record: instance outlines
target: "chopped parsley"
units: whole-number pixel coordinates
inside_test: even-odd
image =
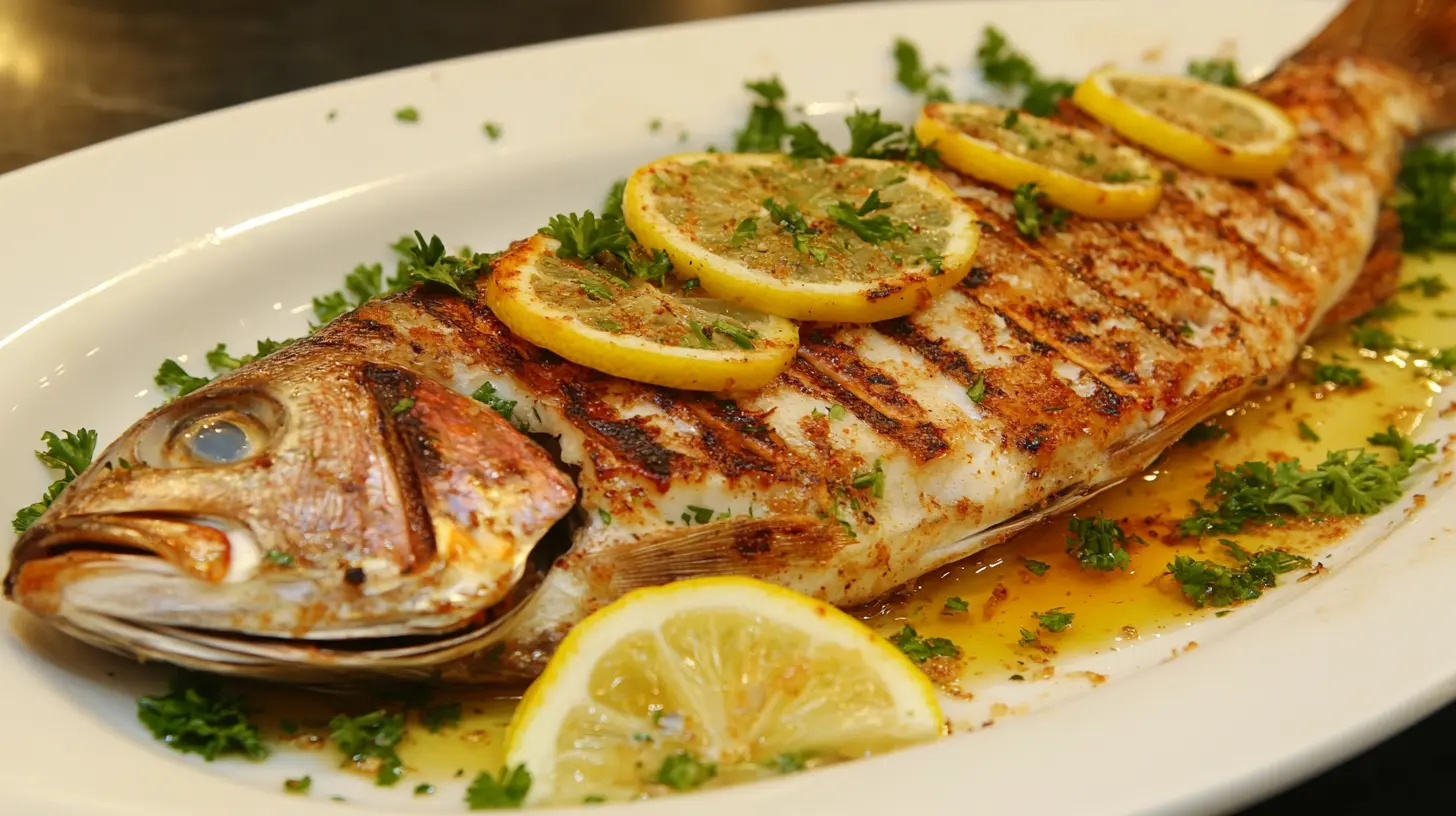
[[[819,230],[810,228],[803,215],[796,204],[790,203],[782,207],[771,196],[762,202],[762,206],[768,211],[771,221],[779,225],[782,231],[791,235],[794,248],[800,252],[808,252],[807,237],[813,234],[818,234]]]
[[[1036,632],[1023,628],[1019,629],[1018,645],[1024,646],[1028,646],[1037,642],[1038,636]]]
[[[377,761],[376,785],[391,786],[398,782],[404,772],[404,764],[394,749],[404,735],[404,714],[388,714],[381,709],[355,717],[340,714],[329,720],[330,738],[348,760],[357,763]]]
[[[143,696],[138,699],[138,719],[150,730],[154,737],[180,753],[197,753],[209,762],[220,756],[239,754],[253,760],[263,759],[269,754],[258,729],[248,718],[245,698],[225,693],[219,677],[180,671],[170,679],[168,693],[160,696]]]
[[[529,792],[533,779],[523,763],[512,769],[501,768],[497,777],[485,772],[479,772],[466,791],[465,801],[469,810],[511,809],[520,808]]]
[[[823,141],[817,130],[807,123],[800,123],[788,129],[787,133],[790,148],[789,153],[790,157],[805,159],[826,159],[835,157],[837,153],[833,147]]]
[[[951,94],[943,85],[936,81],[937,76],[945,73],[945,69],[940,67],[928,69],[924,66],[918,47],[912,42],[903,38],[897,38],[892,49],[892,55],[896,64],[896,82],[911,94],[923,96],[927,102],[951,102]]]
[[[1305,421],[1301,420],[1298,424],[1298,432],[1301,439],[1313,442],[1320,442],[1320,437]]]
[[[1311,562],[1308,558],[1276,550],[1265,550],[1251,554],[1229,539],[1219,539],[1239,565],[1236,569],[1207,560],[1196,560],[1184,555],[1178,555],[1167,567],[1168,571],[1181,586],[1183,594],[1197,606],[1224,606],[1261,597],[1262,589],[1277,585],[1277,575],[1297,569],[1309,567]]]
[[[628,238],[622,222],[615,218],[598,218],[588,209],[581,217],[574,213],[553,216],[546,227],[541,228],[539,232],[557,240],[560,244],[555,254],[562,259],[589,259],[604,251],[625,254],[628,250]]]
[[[973,403],[980,404],[984,399],[986,391],[986,385],[984,376],[978,376],[973,384],[968,387],[966,392],[968,397]]]
[[[1361,325],[1356,325],[1351,327],[1351,342],[1362,348],[1378,352],[1388,351],[1397,348],[1398,344],[1394,336],[1387,330],[1379,326]]]
[[[434,785],[429,783],[420,783],[414,789],[414,796],[432,795],[437,791]]]
[[[1428,363],[1434,368],[1448,370],[1456,369],[1456,347],[1450,347],[1440,350],[1428,358]]]
[[[753,340],[759,337],[758,333],[750,329],[739,327],[722,320],[717,320],[710,326],[713,330],[725,335],[742,349],[749,350],[756,348]]]
[[[1398,461],[1388,465],[1373,453],[1362,449],[1331,451],[1313,471],[1303,468],[1298,459],[1275,462],[1245,462],[1229,470],[1216,463],[1214,476],[1208,483],[1205,499],[1213,502],[1198,504],[1194,515],[1180,522],[1179,533],[1186,536],[1239,533],[1247,524],[1283,524],[1286,516],[1370,514],[1396,501],[1402,493],[1401,484],[1415,463],[1436,453],[1435,443],[1418,444],[1391,428],[1368,438],[1369,445],[1394,448]]]
[[[915,663],[923,663],[933,657],[958,658],[962,651],[949,639],[936,637],[926,638],[919,635],[915,629],[907,624],[903,626],[902,630],[889,640]]]
[[[1333,363],[1327,364],[1317,364],[1311,375],[1314,383],[1330,383],[1341,386],[1357,387],[1365,385],[1365,379],[1359,369]]]
[[[154,377],[154,383],[173,398],[184,396],[211,382],[210,378],[191,376],[176,360],[166,359],[160,366]]]
[[[933,149],[921,145],[914,133],[898,123],[883,121],[880,110],[867,111],[857,110],[844,120],[850,134],[850,145],[846,156],[918,162],[930,167],[939,167],[938,153]]]
[[[744,86],[758,97],[750,109],[749,117],[744,129],[736,134],[735,153],[776,153],[782,150],[783,141],[788,131],[788,124],[780,103],[787,97],[779,78],[775,75],[767,79],[746,82]]]
[[[688,505],[681,517],[685,524],[697,523],[698,524],[706,524],[713,520],[715,513],[712,509],[693,505]]]
[[[605,199],[601,209],[601,216],[602,220],[611,219],[624,224],[624,216],[623,207],[626,179],[621,178],[614,181]]]
[[[405,397],[398,400],[396,404],[391,408],[392,413],[397,415],[406,412],[414,406],[415,402],[414,398]]]
[[[408,259],[399,272],[409,282],[435,283],[443,285],[461,295],[466,295],[464,284],[471,282],[480,274],[487,271],[495,255],[484,253],[473,253],[462,249],[462,256],[448,255],[442,242],[435,234],[427,243],[419,231],[414,231],[415,243],[407,247]],[[408,283],[391,281],[391,286],[398,285],[402,288]]]
[[[291,554],[277,549],[270,549],[264,553],[264,559],[271,564],[285,567],[293,565],[295,561],[295,557]]]
[[[1419,277],[1401,286],[1401,291],[1417,291],[1425,298],[1435,298],[1450,290],[1449,285],[1438,275]],[[1408,310],[1404,311],[1408,314],[1413,313]]]
[[[283,784],[284,792],[295,794],[307,794],[311,788],[312,781],[310,776],[306,775],[296,779],[286,779]]]
[[[472,395],[473,399],[484,404],[509,421],[513,420],[514,412],[518,401],[506,399],[498,395],[496,387],[487,380],[479,386]]]
[[[497,122],[487,121],[482,124],[482,132],[492,141],[497,141],[503,134],[503,127]]]
[[[944,603],[944,611],[952,613],[961,612],[965,612],[969,610],[969,605],[967,601],[957,596],[953,596],[946,599]]]
[[[1072,625],[1075,613],[1065,612],[1060,606],[1049,610],[1044,613],[1033,611],[1032,615],[1037,618],[1039,627],[1049,632],[1058,633],[1063,631]]]
[[[418,110],[413,106],[404,106],[395,111],[394,116],[397,121],[415,123],[419,121],[420,115]]]
[[[736,225],[731,242],[733,246],[740,246],[749,239],[757,236],[757,220],[754,218],[745,218]]]
[[[1078,561],[1084,569],[1103,571],[1121,570],[1126,571],[1130,563],[1130,558],[1124,546],[1127,541],[1127,536],[1118,523],[1099,514],[1096,518],[1079,518],[1074,516],[1068,520],[1068,534],[1066,538],[1066,551]]]
[[[459,726],[462,714],[462,704],[458,702],[449,702],[426,707],[420,711],[420,720],[430,733],[438,733],[445,728]]]
[[[847,414],[846,410],[842,405],[836,404],[828,407],[827,416],[830,421],[836,421],[844,418]]]
[[[985,26],[975,59],[983,79],[989,84],[1004,91],[1023,90],[1018,107],[1034,115],[1047,116],[1055,112],[1058,102],[1070,96],[1076,86],[1066,80],[1043,78],[1027,57],[1012,47],[1002,31],[992,26]]]
[[[693,752],[680,750],[665,757],[654,780],[681,792],[697,789],[717,775],[717,764],[699,759]]]
[[[1015,215],[1014,222],[1017,231],[1022,235],[1033,240],[1039,240],[1043,230],[1050,231],[1060,227],[1070,215],[1066,210],[1058,208],[1045,208],[1043,202],[1046,198],[1045,194],[1039,191],[1038,186],[1034,181],[1018,185],[1013,192],[1012,204]]]
[[[1378,305],[1359,316],[1355,321],[1360,323],[1389,320],[1404,316],[1415,314],[1415,312],[1396,301],[1392,299]]]
[[[1205,60],[1189,60],[1186,71],[1189,76],[1211,83],[1228,87],[1239,87],[1242,83],[1236,61],[1228,58],[1213,58]]]
[[[1026,559],[1023,565],[1028,571],[1035,575],[1040,576],[1044,574],[1050,569],[1050,565],[1044,562],[1038,560]]]
[[[1404,238],[1404,251],[1422,253],[1456,250],[1456,192],[1452,186],[1456,176],[1456,151],[1447,151],[1422,144],[1405,152],[1397,182],[1397,189],[1389,201],[1399,218]]]
[[[97,431],[81,428],[77,432],[63,431],[61,436],[47,430],[41,437],[46,449],[34,451],[35,455],[47,468],[60,471],[62,475],[50,484],[40,500],[17,511],[11,525],[15,533],[22,533],[34,523],[74,479],[90,465],[93,459],[98,438]]]
[[[806,762],[809,757],[805,752],[784,752],[777,755],[763,764],[781,774],[794,773],[803,770],[806,766]]]
[[[604,526],[610,526],[613,520],[612,514],[605,508],[598,508],[598,515]]]
[[[865,201],[858,208],[847,202],[839,201],[826,207],[826,213],[838,223],[851,231],[868,243],[877,244],[896,239],[903,239],[908,236],[910,229],[908,223],[894,223],[887,214],[866,218],[870,213],[883,209],[888,209],[890,205],[885,203],[880,199],[878,189],[870,192]]]

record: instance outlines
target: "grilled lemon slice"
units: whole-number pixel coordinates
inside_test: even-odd
[[[710,391],[755,389],[767,384],[791,363],[798,345],[797,327],[790,321],[749,310],[715,299],[668,291],[615,270],[598,261],[560,258],[556,253],[561,243],[540,233],[516,245],[497,260],[484,289],[485,300],[497,317],[518,335],[573,362],[620,377],[675,388]]]
[[[917,165],[866,159],[806,160],[759,154],[686,154],[661,159],[638,169],[626,183],[624,214],[629,227],[646,247],[667,252],[681,275],[697,276],[703,288],[717,297],[769,313],[804,321],[869,322],[905,315],[956,284],[967,274],[980,237],[976,213],[930,172]]]
[[[1076,88],[1072,98],[1078,106],[1131,141],[1190,168],[1225,177],[1255,181],[1273,177],[1287,163],[1296,131],[1287,116],[1276,106],[1248,92],[1188,78],[1103,70],[1090,75]]]
[[[747,780],[934,739],[945,731],[934,690],[927,677],[890,643],[838,609],[779,587],[745,578],[716,576],[634,591],[574,627],[522,701],[507,731],[507,765],[523,764],[534,778],[527,804],[611,801]]]
[[[938,150],[944,162],[961,173],[1011,190],[1024,183],[1036,183],[1052,203],[1089,218],[1122,220],[1140,217],[1153,209],[1161,199],[1160,173],[1140,153],[1090,132],[1014,110],[976,104],[933,103],[925,106],[915,128],[919,141]]]

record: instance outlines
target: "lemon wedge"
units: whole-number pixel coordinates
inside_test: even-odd
[[[497,317],[519,336],[576,363],[623,378],[675,388],[712,391],[749,390],[765,386],[791,363],[798,345],[798,328],[790,321],[749,310],[716,299],[658,287],[607,266],[595,259],[565,259],[556,254],[561,242],[540,234],[518,243],[497,260],[484,288],[484,298]]]
[[[722,299],[768,313],[801,320],[840,322],[872,322],[905,315],[954,286],[968,273],[980,237],[976,213],[935,176],[919,165],[867,159],[802,159],[760,154],[683,154],[662,159],[637,169],[627,182],[624,198],[625,222],[646,247],[667,252],[681,275],[696,276],[706,291]]]
[[[1090,132],[1019,111],[978,104],[932,103],[924,107],[915,127],[918,140],[939,151],[945,164],[961,173],[1008,189],[1034,182],[1053,204],[1089,218],[1120,220],[1135,219],[1154,209],[1162,195],[1161,173],[1140,153]]]
[[[1289,159],[1296,129],[1281,109],[1254,94],[1190,78],[1139,74],[1109,69],[1093,73],[1077,86],[1072,98],[1079,107],[1129,140],[1185,166],[1215,175],[1254,181],[1270,178],[1279,172]]]
[[[944,734],[943,720],[930,679],[887,641],[836,608],[782,588],[746,578],[712,576],[632,592],[573,627],[538,680],[527,691],[507,731],[506,765],[524,765],[534,779],[527,804],[557,804],[622,800],[749,780],[930,740]]]

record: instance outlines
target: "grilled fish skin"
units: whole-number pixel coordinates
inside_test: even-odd
[[[1445,40],[1425,38],[1420,59],[1378,59],[1328,32],[1253,88],[1288,112],[1301,135],[1289,167],[1265,185],[1234,183],[1178,168],[1158,209],[1142,220],[1116,224],[1075,218],[1037,244],[1012,228],[1008,193],[946,174],[986,223],[975,269],[960,286],[909,317],[864,327],[805,326],[795,364],[767,389],[733,398],[664,390],[586,370],[514,337],[481,303],[425,288],[368,303],[305,340],[156,410],[115,441],[16,544],[5,585],[7,596],[73,635],[121,653],[212,671],[293,681],[341,682],[378,675],[475,684],[537,673],[569,626],[635,587],[704,574],[748,574],[843,606],[866,602],[932,569],[977,552],[1138,472],[1191,426],[1284,375],[1305,341],[1361,279],[1405,139],[1447,119]],[[466,397],[487,381],[511,407],[506,419]],[[1400,1],[1398,22],[1426,24],[1434,4]],[[1334,25],[1369,25],[1374,3],[1356,0]],[[854,483],[874,472],[882,495]],[[1063,117],[1083,127],[1099,127],[1068,108]],[[209,435],[247,443],[221,450]]]

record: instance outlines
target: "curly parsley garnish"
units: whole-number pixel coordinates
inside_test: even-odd
[[[735,151],[741,153],[772,153],[781,152],[784,139],[788,132],[788,125],[781,104],[786,97],[786,93],[778,77],[775,75],[767,79],[746,82],[745,87],[758,97],[752,105],[745,128],[736,134]]]
[[[97,431],[82,428],[75,432],[63,431],[61,436],[49,431],[42,434],[41,439],[45,445],[45,450],[34,451],[36,456],[47,468],[61,471],[61,477],[51,483],[40,500],[17,511],[12,523],[13,530],[17,533],[22,533],[34,523],[72,481],[92,463],[97,442]]]
[[[1002,31],[992,26],[986,26],[975,59],[983,78],[988,84],[1005,91],[1023,90],[1018,107],[1037,116],[1047,116],[1055,112],[1058,102],[1070,96],[1075,88],[1074,84],[1064,80],[1044,78],[1026,56],[1012,47]]]
[[[1450,290],[1450,286],[1438,275],[1419,277],[1400,286],[1400,291],[1417,291],[1425,298],[1435,298]],[[1405,310],[1407,314],[1413,313],[1409,310]]]
[[[1014,224],[1020,234],[1033,240],[1039,240],[1044,230],[1049,231],[1060,227],[1070,215],[1068,211],[1058,208],[1044,206],[1046,195],[1038,189],[1038,185],[1032,181],[1018,186],[1013,191],[1012,205],[1015,215]]]
[[[1229,87],[1237,87],[1242,84],[1236,60],[1227,58],[1213,58],[1205,60],[1189,60],[1186,71],[1189,76],[1211,83]]]
[[[1316,384],[1329,383],[1342,386],[1357,387],[1365,385],[1365,378],[1359,369],[1332,363],[1327,364],[1317,364],[1313,370],[1311,377]]]
[[[916,663],[923,663],[933,657],[958,658],[962,651],[949,639],[936,637],[924,638],[912,627],[907,624],[903,626],[902,630],[891,638],[891,642]]]
[[[1118,523],[1099,514],[1096,518],[1083,518],[1073,517],[1068,520],[1068,534],[1066,538],[1066,552],[1075,558],[1083,568],[1101,571],[1126,570],[1130,563],[1130,558],[1124,546],[1127,541],[1127,536]]]
[[[1070,627],[1075,617],[1075,613],[1067,612],[1060,606],[1043,613],[1034,611],[1032,615],[1037,618],[1039,628],[1052,633],[1059,633]]]
[[[952,97],[950,93],[935,77],[946,74],[946,69],[939,66],[928,69],[924,66],[918,47],[912,42],[904,38],[896,38],[892,50],[892,55],[896,64],[896,80],[899,85],[912,94],[923,96],[926,102],[950,102]]]
[[[934,168],[939,166],[938,152],[921,145],[914,133],[898,123],[884,121],[879,110],[866,111],[858,109],[844,120],[850,132],[851,143],[846,156],[918,162]]]
[[[1399,217],[1404,237],[1404,248],[1406,252],[1425,253],[1456,250],[1456,190],[1451,186],[1456,178],[1456,152],[1423,145],[1406,151],[1397,181],[1397,188],[1389,202]]]
[[[807,123],[800,123],[788,129],[787,133],[790,147],[789,153],[790,157],[805,159],[823,159],[834,158],[837,154],[833,147],[824,142],[817,130]]]
[[[357,763],[377,762],[376,785],[391,786],[398,782],[404,772],[404,764],[394,749],[404,734],[404,714],[390,714],[381,709],[356,717],[337,715],[330,720],[330,738],[349,761]]]
[[[853,232],[867,243],[876,244],[907,237],[910,229],[908,224],[893,222],[886,214],[866,218],[870,213],[891,207],[880,199],[878,190],[873,190],[858,208],[847,202],[840,201],[826,207],[826,213],[838,223]]]
[[[501,768],[497,777],[485,772],[479,773],[466,791],[465,802],[470,810],[508,809],[521,807],[532,785],[532,777],[523,763],[511,769]]]
[[[1367,439],[1370,445],[1394,448],[1398,461],[1387,465],[1371,452],[1359,449],[1328,452],[1326,459],[1313,470],[1303,469],[1298,459],[1276,462],[1245,462],[1229,470],[1216,463],[1214,476],[1208,484],[1205,497],[1212,504],[1199,504],[1193,516],[1180,522],[1178,529],[1181,535],[1234,534],[1250,524],[1283,524],[1287,516],[1326,515],[1368,515],[1396,501],[1402,493],[1401,484],[1415,463],[1436,453],[1435,443],[1416,444],[1392,427]]]
[[[167,695],[138,698],[138,718],[156,738],[178,752],[200,754],[207,762],[228,754],[240,754],[252,760],[264,759],[270,751],[262,742],[259,730],[248,718],[245,699],[225,692],[219,679],[208,675],[178,672],[171,678]]]
[[[1184,555],[1178,555],[1167,567],[1168,571],[1181,586],[1183,594],[1198,607],[1206,605],[1220,607],[1261,597],[1262,589],[1276,585],[1278,575],[1312,565],[1308,558],[1277,550],[1265,550],[1251,554],[1230,539],[1219,539],[1239,566],[1234,568],[1205,560],[1196,560]]]

